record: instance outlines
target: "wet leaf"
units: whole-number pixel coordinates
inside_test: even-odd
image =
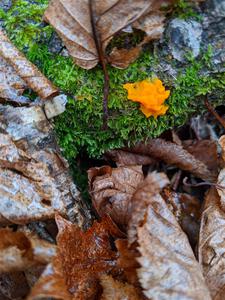
[[[18,76],[26,82],[27,86],[37,93],[40,97],[44,99],[52,97],[58,94],[58,90],[37,68],[37,67],[27,60],[25,56],[14,46],[4,33],[0,29],[0,42],[1,46],[0,51],[0,56],[10,64],[16,72]]]
[[[172,212],[170,211],[162,197],[159,194],[152,197],[152,173],[146,179],[142,187],[138,190],[134,196],[138,202],[142,201],[149,204],[146,208],[142,218],[136,226],[138,249],[140,255],[137,259],[141,267],[136,271],[145,296],[149,299],[191,299],[196,300],[211,299],[202,274],[201,269],[193,253],[186,236],[181,229]],[[129,224],[132,228],[134,224]]]
[[[53,257],[55,256],[56,252],[55,246],[46,241],[40,239],[35,235],[31,233],[17,232],[13,232],[9,229],[0,229],[0,237],[1,235],[0,244],[0,273],[19,271],[25,270],[35,265],[44,265],[50,262]]]
[[[213,173],[208,168],[203,162],[197,159],[191,154],[187,151],[181,146],[164,140],[160,138],[152,139],[145,143],[139,143],[130,149],[130,151],[136,153],[141,154],[148,155],[153,158],[161,160],[167,163],[167,164],[174,165],[183,170],[190,172],[196,176],[204,180],[210,181],[216,181],[217,175]]]
[[[101,291],[99,280],[100,276],[104,274],[109,274],[117,276],[120,275],[121,271],[117,266],[116,260],[117,258],[117,252],[113,250],[110,242],[111,228],[107,217],[99,223],[95,221],[91,228],[84,232],[75,225],[58,216],[56,220],[59,229],[59,233],[57,239],[58,250],[57,255],[52,264],[48,266],[38,282],[33,289],[29,299],[39,299],[42,297],[51,297],[54,299],[72,300],[70,299],[94,299]]]
[[[113,168],[109,167],[93,168],[88,171],[89,182],[90,192],[92,199],[93,205],[100,216],[102,216],[106,213],[110,215],[114,222],[119,225],[123,228],[125,228],[127,224],[129,216],[129,206],[131,198],[136,189],[139,184],[144,178],[141,166],[132,166],[128,167],[124,166],[124,167]]]
[[[84,68],[89,69],[93,68],[98,62],[99,58],[97,49],[102,43],[103,52],[114,35],[127,26],[140,19],[140,22],[133,25],[146,32],[146,41],[152,39],[160,37],[163,30],[163,24],[164,18],[159,10],[162,4],[171,3],[172,1],[141,0],[137,3],[135,0],[129,1],[114,1],[116,0],[101,1],[97,0],[92,2],[94,9],[94,15],[90,15],[89,0],[82,1],[70,0],[52,0],[48,8],[45,13],[45,19],[54,27],[66,46],[75,63]],[[112,65],[121,68],[127,67],[136,57],[142,44],[130,50],[122,50],[114,49],[109,59]],[[99,41],[96,48],[96,37]],[[95,39],[92,32],[95,31]],[[126,60],[123,59],[126,52]]]

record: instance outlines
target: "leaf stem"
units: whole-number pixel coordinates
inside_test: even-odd
[[[103,47],[100,35],[96,27],[97,15],[96,17],[95,11],[93,5],[94,0],[89,0],[89,6],[91,23],[94,41],[95,41],[97,51],[99,58],[99,60],[102,66],[104,77],[104,82],[103,95],[104,93],[103,102],[103,129],[107,129],[108,110],[108,106],[109,86],[109,77],[107,69],[107,62],[104,54]]]

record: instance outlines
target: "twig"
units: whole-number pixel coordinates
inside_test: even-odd
[[[219,115],[213,108],[207,99],[205,99],[205,104],[208,110],[218,121],[223,127],[225,130],[225,120],[219,116]]]
[[[108,106],[109,86],[109,77],[107,69],[107,64],[104,53],[102,45],[101,39],[97,30],[96,25],[96,18],[97,20],[93,6],[93,0],[89,0],[89,6],[91,22],[92,29],[94,41],[95,41],[97,51],[99,58],[99,60],[102,66],[104,77],[104,87],[103,92],[104,96],[103,101],[103,129],[107,129],[108,110]]]
[[[208,182],[207,181],[195,184],[192,184],[187,182],[188,178],[186,176],[183,180],[183,184],[186,186],[191,187],[193,187],[208,186],[206,185],[211,186],[217,187],[216,188],[221,190],[225,190],[225,186],[223,186],[219,184]]]

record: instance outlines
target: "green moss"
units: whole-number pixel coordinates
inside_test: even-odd
[[[48,78],[63,91],[71,95],[66,112],[55,119],[55,129],[61,146],[66,157],[70,159],[76,157],[79,152],[86,151],[90,157],[98,157],[106,150],[137,142],[152,137],[157,137],[164,131],[175,126],[181,125],[194,113],[203,109],[203,95],[217,93],[225,87],[225,78],[224,74],[212,77],[200,75],[203,68],[210,68],[210,51],[198,61],[191,59],[185,71],[181,71],[177,78],[173,79],[159,73],[157,75],[162,78],[167,86],[171,91],[171,95],[167,102],[170,108],[167,114],[156,119],[152,118],[147,119],[139,110],[139,105],[127,100],[126,91],[122,88],[123,83],[139,81],[154,75],[151,71],[157,67],[157,58],[149,50],[142,54],[139,59],[125,70],[119,70],[109,66],[110,84],[108,130],[102,130],[102,120],[103,74],[101,68],[97,67],[92,70],[84,70],[73,64],[71,58],[50,53],[47,45],[53,31],[49,25],[44,26],[41,20],[48,1],[44,0],[37,0],[32,5],[24,0],[17,0],[14,4],[12,9],[4,15],[5,25],[6,30],[13,41],[27,55],[28,59],[35,63]]]
[[[195,19],[200,21],[202,18],[196,11],[195,9],[195,5],[194,1],[182,0],[177,0],[174,6],[172,14],[175,17],[181,18],[182,19],[186,19],[184,20],[191,18]]]

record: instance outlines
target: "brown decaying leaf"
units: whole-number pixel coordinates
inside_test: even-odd
[[[225,135],[224,135],[220,137],[219,142],[220,145],[222,149],[222,156],[224,163],[225,161]]]
[[[136,248],[136,245],[129,246],[128,244],[128,240],[126,239],[117,239],[115,242],[117,249],[119,253],[119,256],[117,260],[117,263],[120,268],[123,269],[127,281],[131,284],[135,286],[139,286],[139,284],[137,276],[136,269],[140,266],[136,259],[139,255],[139,253]]]
[[[132,285],[115,280],[112,276],[106,275],[102,275],[100,279],[101,284],[103,288],[103,293],[101,297],[101,300],[139,300],[143,299],[143,298],[138,290],[133,286]]]
[[[195,197],[185,193],[180,193],[172,191],[168,188],[163,190],[162,196],[164,199],[168,207],[172,212],[183,230],[187,234],[190,243],[193,249],[194,249],[198,241],[200,221],[200,207],[201,209],[200,201]]]
[[[149,178],[147,177],[143,186],[136,195],[139,201],[144,201],[148,200],[149,205],[146,210],[141,223],[137,224],[137,238],[138,248],[140,255],[137,259],[141,267],[137,271],[138,277],[145,295],[149,299],[185,299],[202,300],[211,299],[198,263],[195,258],[186,236],[181,229],[173,214],[168,208],[164,200],[160,195],[152,197],[152,173]]]
[[[156,161],[152,158],[146,155],[141,155],[121,150],[110,150],[105,154],[106,158],[110,159],[116,162],[117,166],[124,166],[143,165],[148,165],[156,163]]]
[[[137,240],[137,228],[142,222],[146,212],[146,210],[150,203],[155,199],[162,198],[159,194],[164,187],[170,183],[166,175],[162,173],[153,172],[148,175],[148,179],[142,182],[138,187],[132,198],[129,213],[128,236],[129,246]]]
[[[49,98],[54,96],[58,94],[58,90],[37,68],[37,67],[27,60],[23,54],[13,45],[4,33],[0,29],[0,45],[1,43],[0,52],[0,56],[4,59],[13,67],[16,72],[27,84],[30,88],[34,91],[43,99]]]
[[[9,229],[0,229],[0,237],[1,235],[0,244],[0,273],[12,272],[25,270],[35,265],[44,265],[50,262],[55,255],[56,254],[56,250],[55,246],[46,241],[39,239],[36,235],[31,233],[17,232],[13,232]]]
[[[62,39],[70,54],[73,58],[76,64],[84,68],[89,69],[95,67],[99,60],[98,53],[96,46],[96,42],[93,36],[93,28],[91,24],[91,20],[89,4],[89,0],[52,0],[45,12],[45,18],[56,30]],[[139,0],[138,2],[133,0],[126,1],[120,0],[110,0],[104,1],[96,0],[92,3],[95,15],[93,16],[95,29],[102,45],[103,52],[113,36],[113,35],[142,17],[139,23],[135,25],[140,29],[145,30],[149,39],[159,37],[162,31],[164,18],[161,17],[161,13],[156,13],[163,3],[171,3],[171,0],[164,1],[160,0]],[[131,49],[132,54],[128,54],[124,63],[124,55],[115,55],[118,50],[114,49],[114,55],[111,59],[111,63],[117,67],[126,67],[137,55],[140,50]],[[154,15],[149,14],[154,12]]]
[[[108,166],[106,166],[99,168],[93,168],[88,170],[89,186],[93,205],[100,216],[102,216],[106,213],[110,215],[114,222],[123,228],[126,228],[129,216],[129,208],[130,200],[138,185],[144,178],[141,166],[120,167],[116,168],[112,168]]]
[[[17,147],[8,134],[0,134],[0,193],[1,197],[0,212],[0,223],[13,223],[22,224],[34,220],[44,219],[53,217],[56,211],[58,211],[65,215],[65,208],[62,195],[59,190],[54,180],[50,175],[47,165],[34,159],[25,152]]]
[[[186,140],[182,142],[183,148],[193,155],[195,158],[203,162],[208,168],[211,171],[215,174],[218,174],[218,159],[217,148],[217,144],[215,141],[211,140]]]
[[[210,290],[211,294],[213,300],[223,300],[225,292],[225,276],[224,272],[225,266],[225,213],[220,204],[220,198],[215,188],[211,187],[208,193],[207,193],[204,205],[202,214],[200,231],[198,253],[199,261],[202,266],[206,282]]]
[[[217,176],[211,171],[207,167],[203,162],[197,159],[191,154],[187,151],[181,146],[164,140],[160,138],[152,139],[145,143],[139,143],[130,149],[128,149],[132,152],[140,154],[148,155],[154,158],[159,159],[169,164],[175,165],[181,169],[192,173],[196,176],[204,180],[211,181],[215,181]]]
[[[84,232],[75,225],[59,216],[56,219],[59,230],[57,238],[58,251],[56,257],[53,261],[52,265],[49,265],[33,289],[29,298],[30,299],[39,299],[42,297],[52,297],[53,299],[74,300],[81,299],[94,299],[101,291],[99,280],[100,275],[109,273],[116,276],[120,275],[121,271],[117,266],[116,260],[117,258],[117,252],[112,250],[110,242],[111,226],[109,226],[109,219],[106,217],[99,223],[95,221],[91,228]]]

